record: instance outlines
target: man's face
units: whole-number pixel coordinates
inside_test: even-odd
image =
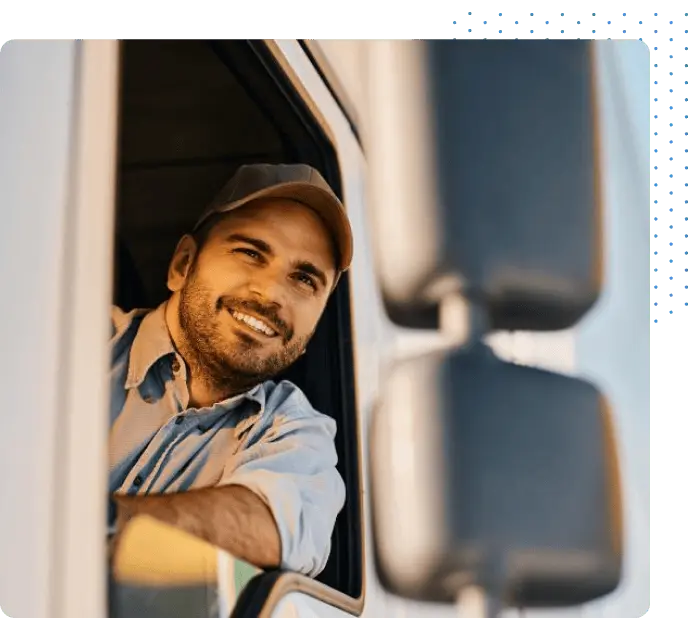
[[[175,259],[183,265],[185,250],[194,253],[176,281],[167,280],[178,302],[178,324],[181,347],[191,351],[190,363],[195,363],[213,383],[227,381],[247,386],[259,383],[279,373],[293,363],[303,352],[324,310],[335,276],[334,254],[329,234],[317,214],[299,203],[280,199],[266,199],[228,214],[211,229],[204,244],[197,253],[195,243],[189,238],[178,246],[170,273],[174,280]]]

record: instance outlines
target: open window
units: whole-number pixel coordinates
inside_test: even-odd
[[[127,41],[122,43],[121,99],[114,302],[122,308],[155,307],[167,297],[166,276],[169,261],[179,237],[192,228],[202,209],[240,165],[253,162],[307,163],[318,169],[341,197],[341,183],[335,150],[313,115],[278,66],[264,43],[245,41]],[[300,386],[316,409],[335,418],[338,428],[336,443],[340,471],[347,488],[347,501],[336,523],[329,562],[317,579],[323,586],[315,585],[315,597],[320,589],[338,591],[337,598],[349,597],[348,610],[363,604],[363,561],[357,420],[354,396],[353,357],[350,317],[349,280],[346,274],[333,294],[305,355],[282,376]],[[262,589],[280,573],[263,574],[252,588]]]

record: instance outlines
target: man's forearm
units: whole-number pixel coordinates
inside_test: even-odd
[[[221,487],[203,489],[173,494],[163,494],[143,496],[114,496],[119,512],[118,520],[126,520],[135,515],[145,514],[186,531],[230,553],[235,557],[263,568],[272,568],[280,565],[281,551],[279,532],[269,509],[257,495],[242,486],[232,485]]]

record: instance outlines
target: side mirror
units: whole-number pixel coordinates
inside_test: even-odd
[[[601,215],[593,43],[586,41],[383,41],[370,43],[371,109],[367,147],[371,170],[372,221],[376,239],[377,265],[385,306],[392,321],[407,328],[435,328],[439,325],[438,305],[451,292],[465,297],[485,312],[489,329],[524,330],[555,330],[570,327],[593,305],[601,289]]]
[[[385,587],[400,596],[426,601],[453,602],[468,585],[482,588],[503,604],[522,607],[563,606],[587,602],[612,591],[620,580],[622,541],[621,499],[617,457],[607,405],[597,389],[585,382],[536,369],[503,363],[481,344],[463,351],[443,352],[397,364],[389,377],[371,426],[370,447],[374,533],[377,570]]]

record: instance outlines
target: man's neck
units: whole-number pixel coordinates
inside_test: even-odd
[[[228,393],[208,384],[202,379],[195,375],[190,365],[188,365],[189,371],[187,381],[187,387],[189,394],[189,407],[200,408],[205,408],[210,407],[216,403],[222,401],[240,393]]]
[[[212,369],[205,367],[197,358],[191,345],[185,339],[173,312],[178,309],[168,301],[165,311],[165,320],[169,335],[174,347],[183,359],[187,369],[187,388],[189,395],[188,407],[201,408],[210,407],[214,404],[249,391],[251,387],[243,384],[235,384],[229,379],[214,380],[209,378],[213,373]]]
[[[214,404],[242,394],[251,389],[247,385],[235,384],[232,380],[219,378],[214,380],[209,377],[213,375],[212,369],[204,366],[200,363],[191,347],[182,341],[179,346],[173,339],[173,343],[182,357],[187,367],[187,378],[186,382],[189,395],[189,407],[202,408],[210,407]]]

